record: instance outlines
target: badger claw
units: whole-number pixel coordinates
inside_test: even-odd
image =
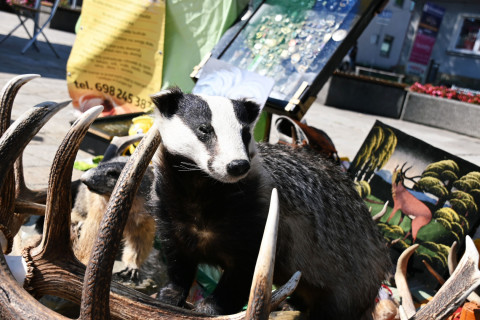
[[[123,280],[128,280],[137,283],[139,280],[139,270],[138,268],[126,267],[126,268],[114,274],[119,277]]]

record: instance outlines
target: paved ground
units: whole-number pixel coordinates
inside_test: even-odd
[[[65,74],[66,62],[75,38],[75,34],[48,29],[44,31],[61,56],[60,60],[56,58],[41,36],[39,43],[40,53],[31,47],[23,56],[20,52],[27,40],[25,32],[20,28],[8,39],[0,45],[0,86],[4,85],[7,81],[18,74],[31,73],[41,74],[42,78],[33,80],[22,88],[14,104],[13,117],[15,119],[26,110],[36,104],[47,100],[62,101],[70,99],[66,87]],[[473,138],[443,130],[437,129],[404,121],[352,112],[325,106],[317,102],[310,109],[305,118],[309,124],[322,129],[330,135],[338,149],[340,156],[353,159],[376,119],[388,124],[444,150],[459,156],[480,166],[480,139]],[[72,106],[69,106],[57,114],[39,133],[25,151],[24,157],[27,183],[35,187],[46,186],[48,179],[49,169],[55,152],[63,137],[70,127],[70,121],[75,119]],[[0,12],[0,41],[18,22],[16,15]],[[77,158],[89,158],[90,154],[80,151]],[[75,172],[74,177],[78,176],[80,172]]]

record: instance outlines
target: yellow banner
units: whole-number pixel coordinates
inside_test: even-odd
[[[96,105],[102,104],[105,108],[101,116],[114,115],[135,112],[148,112],[153,108],[149,95],[160,90],[162,82],[162,73],[165,27],[165,0],[83,0],[80,27],[67,64],[67,81],[69,93],[72,99],[74,107],[83,112]]]

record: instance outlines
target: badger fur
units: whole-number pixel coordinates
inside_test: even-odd
[[[77,236],[73,240],[73,246],[76,257],[84,264],[88,262],[100,225],[103,216],[107,208],[107,204],[120,174],[128,160],[127,156],[117,156],[100,164],[84,173],[80,179],[82,183],[79,187],[72,212],[72,225]],[[131,209],[128,218],[123,234],[124,244],[122,259],[125,269],[119,272],[119,276],[127,280],[137,281],[140,267],[148,256],[152,248],[156,229],[154,219],[145,205],[150,192],[153,179],[153,172],[149,167],[143,178]]]
[[[255,264],[264,228],[272,188],[278,188],[280,203],[280,218],[274,277],[274,284],[283,285],[296,270],[302,271],[302,278],[290,301],[297,308],[303,311],[312,319],[369,319],[377,292],[390,267],[387,249],[366,207],[354,188],[352,182],[336,165],[305,148],[295,149],[283,145],[255,144],[252,137],[253,126],[259,113],[259,106],[250,101],[186,94],[175,88],[151,96],[157,108],[157,119],[163,141],[154,158],[155,177],[153,199],[167,265],[169,281],[159,292],[159,300],[178,306],[184,305],[199,263],[221,266],[223,274],[214,292],[195,307],[197,311],[213,314],[226,314],[240,311],[247,301]]]

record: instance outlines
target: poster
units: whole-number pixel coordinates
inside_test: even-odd
[[[96,105],[102,104],[105,108],[101,116],[117,115],[134,112],[148,112],[153,108],[149,95],[159,91],[162,83],[163,56],[165,29],[165,0],[143,0],[139,1],[127,0],[108,1],[104,0],[85,0],[83,3],[79,30],[67,64],[67,83],[73,106],[81,112],[83,112]]]
[[[377,223],[384,237],[394,261],[407,248],[414,244],[420,244],[410,260],[409,279],[423,284],[425,288],[434,289],[438,284],[428,271],[422,261],[426,261],[442,276],[446,275],[448,263],[447,259],[450,248],[455,240],[462,247],[466,235],[472,235],[480,224],[480,168],[473,164],[394,128],[377,120],[349,168],[349,173],[356,183],[367,206],[372,209],[372,216],[380,212],[386,202],[386,210]]]
[[[423,76],[427,69],[436,39],[445,11],[445,9],[439,6],[427,2],[424,6],[415,38],[413,44],[408,63],[407,64],[407,73],[416,75]]]

